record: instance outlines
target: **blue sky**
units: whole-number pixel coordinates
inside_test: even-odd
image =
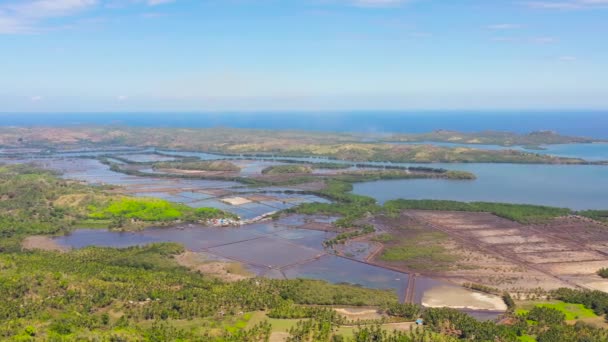
[[[113,0],[0,0],[0,112],[21,111],[158,111],[257,110],[448,109],[608,109],[608,0],[576,0],[536,1],[514,0]]]

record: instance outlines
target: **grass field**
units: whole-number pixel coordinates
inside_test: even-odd
[[[388,242],[385,249],[380,256],[381,260],[394,262],[395,261],[404,262],[409,268],[416,269],[431,269],[435,270],[446,269],[450,267],[458,261],[458,257],[449,253],[442,244],[446,237],[445,233],[437,232],[419,232],[417,235],[399,239],[396,242],[394,238],[382,242]]]
[[[525,314],[534,307],[545,307],[555,309],[565,314],[567,320],[574,320],[594,318],[598,317],[592,310],[587,308],[581,304],[575,304],[567,303],[560,301],[551,301],[549,302],[524,302],[516,312],[518,314]]]
[[[265,312],[262,311],[252,312],[250,318],[248,322],[247,328],[250,328],[261,322],[265,320],[269,322],[272,326],[272,332],[287,332],[291,328],[297,324],[302,319],[277,319],[268,317]]]

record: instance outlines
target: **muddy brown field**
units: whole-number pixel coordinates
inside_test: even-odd
[[[422,274],[446,279],[460,283],[476,283],[514,292],[526,292],[567,287],[594,289],[608,288],[608,281],[596,275],[597,270],[608,265],[608,227],[600,223],[573,216],[558,218],[544,224],[534,225],[524,225],[487,213],[455,212],[415,210],[405,210],[398,218],[378,217],[371,222],[381,231],[392,235],[398,241],[405,238],[417,239],[417,234],[439,233],[445,236],[439,246],[454,259],[452,266],[445,270],[428,268],[432,271],[414,270]],[[383,260],[381,252],[369,260],[376,264],[411,272],[407,262],[389,261]],[[384,248],[394,247],[396,241],[383,242]]]

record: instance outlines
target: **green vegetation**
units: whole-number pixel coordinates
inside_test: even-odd
[[[129,226],[129,220],[138,220],[153,223],[179,220],[186,221],[201,221],[222,217],[233,217],[234,215],[212,208],[204,208],[194,209],[187,206],[156,199],[132,198],[109,194],[102,188],[91,187],[75,182],[61,179],[51,172],[26,165],[0,166],[0,251],[12,251],[20,249],[21,240],[27,235],[49,235],[66,233],[86,223],[87,227],[112,228]]]
[[[588,210],[584,211],[581,211],[576,214],[578,214],[582,216],[590,218],[601,222],[605,222],[608,223],[608,210]]]
[[[418,305],[409,303],[393,303],[388,305],[386,309],[386,313],[391,316],[401,317],[409,321],[413,321],[420,317],[422,312],[422,308]]]
[[[479,292],[497,295],[500,295],[501,293],[499,289],[481,284],[475,283],[463,283],[462,286]],[[509,296],[507,292],[503,294],[503,299],[506,298],[510,298],[510,294]],[[515,306],[513,302],[511,306]]]
[[[601,269],[597,271],[597,273],[600,277],[604,278],[608,278],[608,268],[601,268]]]
[[[395,237],[390,234],[386,233],[382,233],[375,236],[372,240],[375,241],[384,243],[394,241],[395,239]]]
[[[272,318],[291,319],[322,317],[326,321],[338,324],[344,323],[344,318],[331,308],[327,307],[297,305],[292,301],[285,301],[268,311],[268,317]]]
[[[336,163],[324,162],[320,162],[318,163],[313,163],[309,164],[312,168],[317,169],[330,169],[332,170],[347,169],[351,167],[351,165],[346,163]]]
[[[204,171],[215,171],[236,172],[240,172],[240,167],[233,163],[228,161],[218,160],[220,161],[192,161],[170,162],[161,162],[155,163],[151,166],[155,169],[176,169],[181,170]]]
[[[41,340],[63,338],[69,340],[96,338],[108,339],[115,335],[131,341],[148,335],[165,321],[172,340],[180,336],[188,340],[204,336],[211,330],[212,322],[236,316],[242,311],[246,312],[284,307],[286,303],[334,305],[381,305],[396,301],[396,295],[387,291],[369,290],[353,286],[331,285],[320,281],[302,280],[278,280],[256,279],[227,284],[192,272],[177,265],[171,256],[182,252],[184,248],[175,244],[153,244],[143,247],[133,247],[124,249],[90,248],[63,253],[37,252],[0,253],[0,294],[4,300],[0,304],[1,338],[7,340],[28,332],[28,327],[35,327],[36,337]],[[211,320],[190,331],[180,331],[174,327],[184,320]]]
[[[312,173],[312,168],[307,165],[287,164],[285,165],[276,165],[267,167],[262,170],[262,174],[274,175],[283,174],[307,174]]]
[[[365,170],[348,171],[332,177],[333,179],[354,182],[358,182],[391,179],[420,179],[433,178],[455,180],[472,180],[477,179],[475,175],[469,172],[462,171],[428,170],[412,170],[411,168],[407,170],[397,169]]]
[[[523,146],[527,148],[531,148],[538,149],[540,145],[559,144],[582,143],[591,143],[599,140],[589,138],[564,136],[551,131],[537,131],[526,134],[521,134],[499,131],[486,131],[469,133],[446,130],[438,130],[430,133],[412,134],[397,134],[385,139],[385,141],[412,142],[445,142],[449,143],[478,144],[508,146]]]
[[[37,251],[3,250],[0,254],[0,295],[4,299],[0,304],[0,340],[51,341],[105,340],[112,341],[267,341],[274,328],[289,332],[290,341],[459,341],[513,341],[534,335],[538,341],[606,341],[607,331],[582,324],[568,325],[562,323],[568,316],[557,308],[541,307],[533,309],[522,318],[514,317],[512,325],[501,325],[491,322],[479,322],[462,312],[446,309],[423,309],[413,304],[397,304],[395,294],[389,291],[370,290],[354,286],[332,285],[319,281],[254,279],[228,283],[196,273],[177,265],[172,256],[182,252],[184,248],[176,244],[154,244],[123,249],[89,248],[62,253]],[[15,215],[26,223],[36,223],[39,218],[33,215],[25,216],[28,203],[41,204],[41,217],[53,218],[46,227],[57,229],[51,225],[87,213],[82,207],[94,206],[109,217],[132,217],[156,219],[172,217],[183,208],[147,199],[109,198],[100,190],[60,180],[51,175],[32,168],[13,167],[2,169],[3,189],[13,189],[3,193],[18,201],[13,203],[5,198],[2,202],[3,216]],[[344,322],[334,311],[318,305],[371,305],[384,308],[392,316],[408,320],[423,317],[426,329],[407,332],[390,332],[379,325],[365,325],[348,331],[349,336],[342,335],[346,330],[339,326]],[[338,207],[326,207],[326,211],[350,213],[343,206],[350,206],[356,216],[371,210],[383,210],[366,197],[349,194],[350,184],[334,181],[324,191],[326,196],[339,199]],[[601,314],[606,314],[608,299],[605,293],[561,289],[551,294],[567,302],[577,302]],[[46,192],[42,195],[25,191],[27,195],[17,196],[14,184],[40,184]],[[250,325],[251,312],[265,311],[275,318]],[[16,233],[20,236],[41,233],[37,228]],[[61,204],[64,216],[52,215],[56,204]]]
[[[488,212],[497,216],[522,223],[530,223],[543,222],[556,217],[568,215],[573,212],[568,209],[543,206],[520,204],[493,203],[489,202],[470,202],[472,203],[441,200],[409,200],[399,199],[385,203],[385,209],[390,213],[397,214],[400,210],[407,209],[436,210],[451,211],[484,212]]]
[[[344,228],[354,228],[358,227],[356,221],[360,219],[366,214],[377,212],[382,208],[376,204],[374,199],[364,196],[356,195],[349,192],[352,191],[352,184],[344,181],[328,180],[324,189],[316,193],[335,202],[332,203],[306,203],[294,208],[287,210],[287,212],[293,212],[303,214],[319,214],[331,216],[338,215],[342,217],[334,223],[337,227]]]
[[[67,252],[20,251],[19,242],[25,235],[66,233],[85,220],[119,223],[127,219],[153,222],[206,219],[224,214],[212,209],[195,210],[185,206],[156,199],[117,197],[99,189],[59,179],[54,174],[27,166],[7,166],[0,168],[0,295],[0,339],[19,341],[132,341],[267,341],[274,327],[267,323],[289,322],[282,327],[290,334],[289,341],[400,341],[405,342],[436,341],[511,341],[536,339],[541,342],[608,341],[608,331],[580,323],[569,325],[564,322],[570,318],[584,318],[608,314],[608,294],[598,291],[556,290],[550,295],[564,302],[537,305],[521,315],[512,317],[509,325],[478,321],[460,311],[445,309],[424,309],[412,304],[397,304],[395,293],[307,280],[286,280],[254,279],[228,283],[196,273],[178,265],[172,257],[184,251],[178,244],[158,244],[123,249],[89,248]],[[327,180],[327,187],[318,194],[336,201],[331,204],[308,204],[292,210],[296,212],[320,213],[343,216],[336,225],[347,229],[335,243],[370,230],[363,219],[368,214],[386,213],[395,214],[400,210],[415,207],[437,207],[443,210],[485,211],[522,222],[537,222],[570,213],[567,209],[488,203],[465,203],[441,201],[393,201],[383,207],[377,205],[373,199],[349,193],[352,188],[348,175],[339,180]],[[408,320],[424,317],[426,328],[410,332],[390,332],[379,325],[364,325],[348,331],[353,337],[341,335],[343,320],[336,312],[321,305],[368,305],[385,308],[390,316]],[[454,263],[453,256],[440,248],[442,236],[416,233],[416,239],[402,239],[400,235],[378,238],[390,245],[386,252],[390,258],[423,267],[423,259],[445,264]],[[272,320],[250,324],[251,312],[267,312]]]
[[[446,179],[457,180],[472,180],[476,179],[476,177],[473,173],[464,171],[450,170],[444,173],[444,175]]]
[[[581,304],[588,308],[592,309],[596,315],[604,315],[608,314],[608,293],[600,291],[579,291],[566,288],[561,288],[551,292],[551,296],[556,299],[563,301],[567,303]]]
[[[313,166],[299,164],[295,165],[281,165],[269,167],[262,171],[265,176],[243,177],[232,172],[211,174],[193,173],[157,173],[153,174],[128,166],[113,162],[112,158],[102,157],[100,161],[109,166],[112,171],[123,173],[128,175],[145,177],[150,176],[159,177],[197,179],[232,181],[241,183],[251,187],[276,186],[287,186],[298,185],[322,180],[327,181],[338,181],[351,183],[387,179],[406,179],[437,178],[459,180],[469,180],[476,178],[472,173],[423,167],[395,167],[383,169],[374,169],[356,170],[334,174],[316,174],[312,173]],[[181,165],[186,162],[181,161],[159,164],[162,165]],[[290,177],[279,177],[282,175],[290,175]],[[228,169],[228,166],[217,167]],[[158,162],[152,165],[159,165]]]
[[[418,163],[441,162],[528,163],[584,164],[584,160],[573,158],[564,158],[513,150],[486,150],[464,147],[453,148],[441,146],[423,145],[389,144],[381,141],[387,137],[378,137],[377,143],[364,143],[361,136],[356,135],[321,132],[310,132],[219,128],[207,129],[172,128],[86,127],[63,127],[59,128],[38,127],[34,128],[20,128],[0,129],[0,145],[19,147],[55,146],[64,145],[67,140],[76,143],[90,142],[94,146],[118,144],[133,146],[156,146],[162,148],[229,154],[254,154],[268,157],[273,156],[300,157],[304,156],[325,157],[341,160],[361,161],[412,162]],[[433,134],[437,137],[419,136],[405,137],[395,136],[388,139],[394,141],[419,141],[426,139],[451,142],[511,145],[528,145],[537,146],[541,144],[589,142],[594,140],[583,138],[564,137],[548,132],[537,132],[521,136],[509,133],[495,132],[491,134],[485,132],[469,134],[453,132]]]
[[[94,206],[88,206],[91,213],[89,217],[95,219],[103,219],[120,218],[135,219],[145,221],[173,221],[182,217],[186,206],[169,202],[164,200],[151,198],[121,198],[121,199],[113,201],[103,208],[98,208]]]
[[[372,225],[364,225],[361,229],[357,229],[345,232],[339,234],[335,237],[324,241],[323,244],[326,247],[331,247],[337,244],[344,244],[347,240],[355,238],[361,236],[373,233],[375,230]]]
[[[516,310],[516,314],[525,315],[531,312],[536,308],[543,308],[552,309],[558,311],[563,314],[565,320],[574,320],[597,317],[593,310],[586,307],[582,304],[576,304],[568,303],[561,301],[554,301],[550,302],[530,303],[531,308],[523,308]]]
[[[195,209],[185,205],[154,198],[135,198],[123,197],[123,198],[112,200],[101,208],[93,205],[88,206],[88,210],[90,211],[89,218],[102,220],[106,219],[121,220],[127,219],[154,222],[161,222],[181,220],[190,221],[197,221],[217,218],[234,217],[234,215],[214,208],[203,208]]]
[[[442,244],[446,238],[445,234],[438,232],[432,232],[418,231],[407,237],[392,241],[385,245],[385,248],[380,256],[381,260],[392,262],[397,261],[413,270],[443,270],[453,268],[459,259],[458,257],[448,251]]]
[[[84,186],[78,183],[60,179],[51,172],[26,165],[13,165],[11,166],[0,166],[0,251],[19,250],[21,238],[28,235],[47,234],[56,234],[69,231],[70,227],[77,219],[82,217],[82,213],[68,206],[62,205],[58,200],[72,194],[79,194],[78,201],[87,202],[99,195],[100,190]]]
[[[516,305],[513,299],[509,293],[508,292],[504,292],[502,296],[502,298],[504,302],[507,307],[509,312],[511,313],[516,309]]]

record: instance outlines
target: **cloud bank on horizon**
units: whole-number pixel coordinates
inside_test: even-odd
[[[8,0],[0,2],[0,111],[224,110],[411,109],[525,109],[608,108],[608,48],[601,37],[608,36],[608,0],[502,1],[467,0],[459,1],[421,0]]]

